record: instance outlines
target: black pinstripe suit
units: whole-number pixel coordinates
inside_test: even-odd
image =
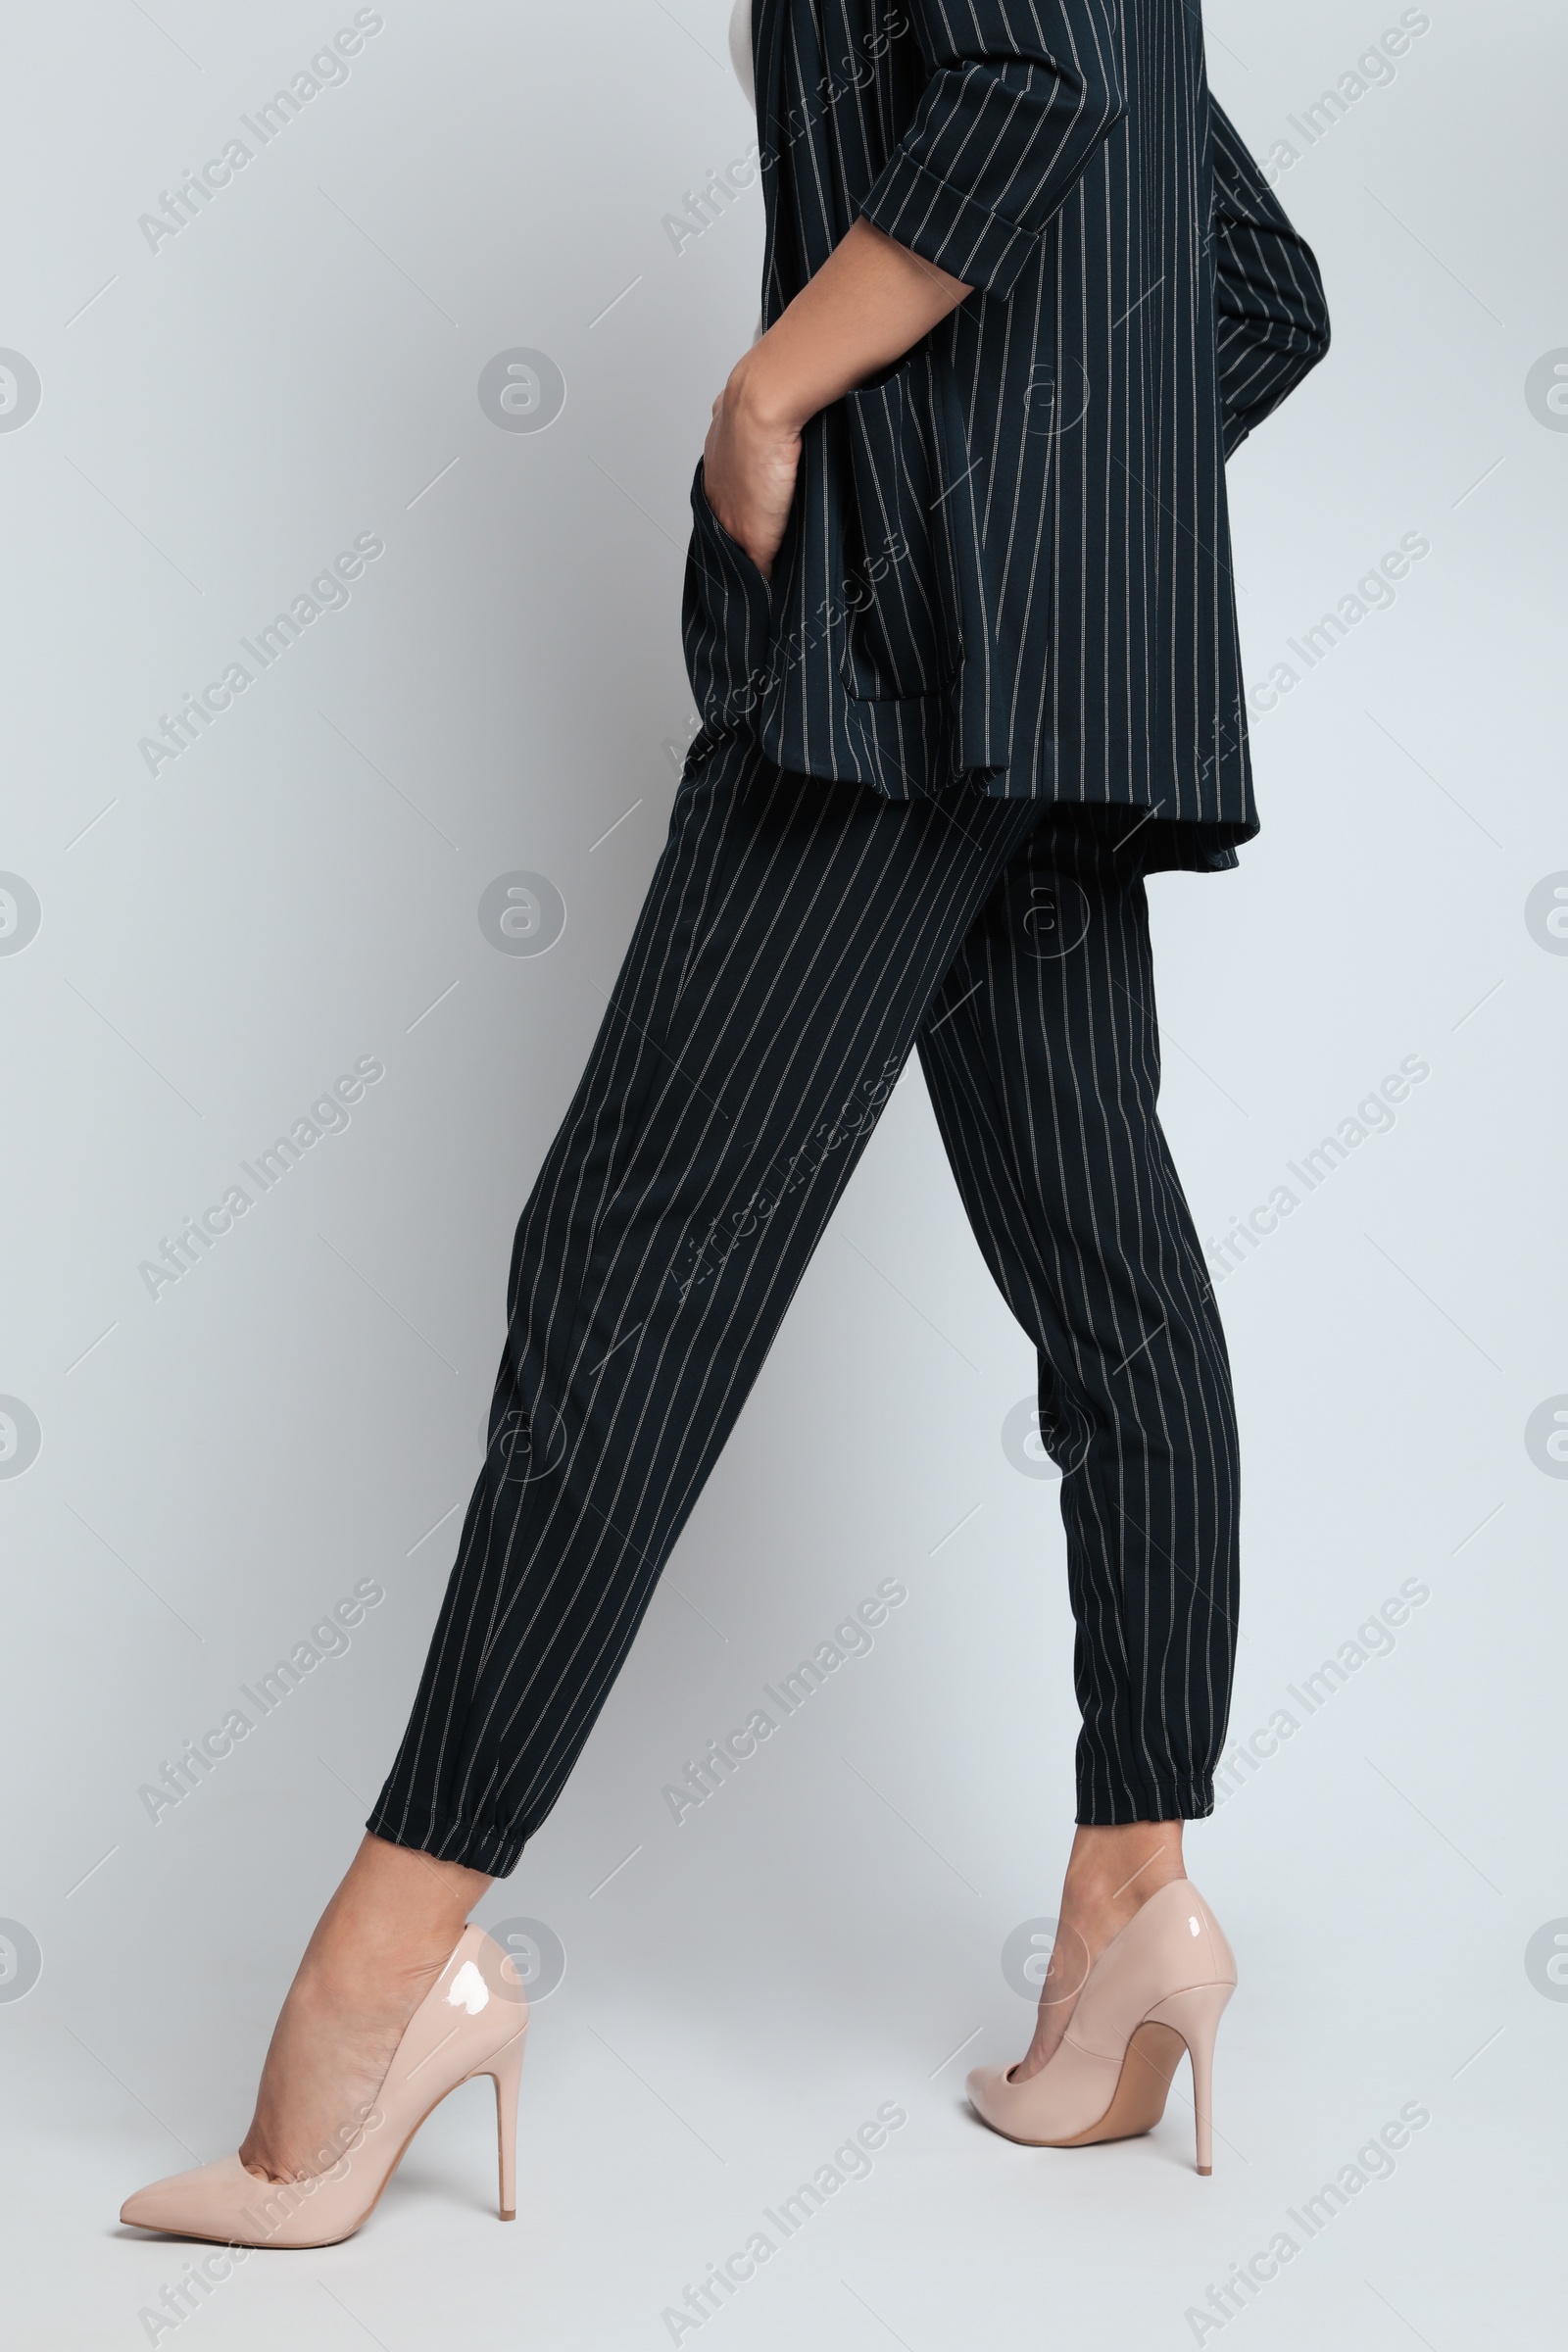
[[[1196,15],[1171,0],[910,6],[914,27],[883,43],[868,85],[812,101],[822,57],[862,56],[870,0],[761,0],[756,39],[769,202],[768,303],[775,312],[860,210],[981,291],[882,386],[816,419],[772,590],[697,497],[686,642],[704,716],[659,865],[591,1059],[518,1224],[489,1443],[407,1735],[368,1826],[384,1838],[503,1875],[558,1796],[895,1076],[916,1041],[951,1162],[987,1263],[1039,1353],[1042,1437],[1061,1468],[1080,1706],[1078,1819],[1102,1824],[1207,1813],[1228,1710],[1237,1589],[1237,1459],[1226,1350],[1189,1213],[1157,1121],[1158,1053],[1143,873],[1157,864],[1227,864],[1253,822],[1243,744],[1225,736],[1235,670],[1220,458],[1311,363],[1327,334],[1314,269],[1205,94]],[[1134,334],[1113,314],[1152,259],[1167,264]],[[832,579],[852,547],[873,592],[848,612]],[[1089,370],[1089,405],[1070,424],[1059,407],[1070,359]],[[1045,430],[1030,423],[1042,352],[1054,370]],[[884,521],[882,570],[862,561]]]
[[[1198,8],[1167,0],[756,0],[754,40],[767,229],[763,315],[770,322],[830,255],[858,214],[978,290],[880,382],[850,394],[808,426],[795,510],[769,584],[720,530],[694,483],[695,538],[686,590],[686,653],[705,731],[693,758],[729,731],[749,731],[781,766],[906,797],[969,776],[993,794],[1151,808],[1149,864],[1233,865],[1234,844],[1255,832],[1231,570],[1223,461],[1327,349],[1327,319],[1317,269],[1207,89]]]

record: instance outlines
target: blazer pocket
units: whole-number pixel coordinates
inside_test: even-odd
[[[698,462],[692,488],[694,526],[688,556],[683,598],[683,643],[692,690],[704,729],[713,734],[729,732],[756,719],[768,684],[767,661],[771,620],[770,585],[746,552],[723,527],[707,500],[702,461]]]
[[[928,365],[923,357],[904,362],[883,380],[844,396],[852,496],[846,521],[846,626],[844,683],[852,697],[864,701],[906,700],[937,693],[950,683],[957,666],[957,635],[952,608],[952,564],[942,513],[943,483],[934,415],[918,395],[928,384]]]

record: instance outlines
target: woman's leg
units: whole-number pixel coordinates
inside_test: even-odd
[[[521,1217],[509,1286],[509,1335],[491,1413],[491,1448],[471,1502],[410,1727],[368,1826],[378,1836],[503,1876],[553,1806],[630,1645],[663,1565],[726,1439],[948,964],[1033,813],[1025,804],[888,803],[874,793],[782,774],[756,757],[687,788],[588,1071]]]
[[[521,1215],[508,1289],[509,1333],[490,1416],[491,1446],[471,1501],[410,1726],[358,1858],[317,1933],[276,2033],[245,2159],[278,2176],[317,2168],[314,2151],[379,2072],[488,1877],[507,1874],[558,1796],[630,1645],[662,1568],[724,1443],[953,956],[1037,810],[964,796],[892,805],[872,792],[792,776],[731,747],[681,787],[671,830],[587,1069]]]
[[[1061,1497],[1076,1632],[1075,1678],[1084,1722],[1077,1751],[1078,1824],[1035,2044],[1023,2072],[1033,2072],[1058,2040],[1088,1964],[1148,1896],[1181,1872],[1181,1822],[1212,1811],[1212,1779],[1229,1708],[1237,1602],[1238,1460],[1228,1360],[1208,1277],[1156,1112],[1159,1059],[1146,897],[1134,851],[1114,847],[1135,817],[1051,813],[1018,851],[952,966],[921,1037],[921,1055],[946,1146],[978,1241],[1010,1307],[1038,1348],[1042,1441],[1063,1471]]]

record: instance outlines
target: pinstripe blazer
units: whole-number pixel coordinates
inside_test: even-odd
[[[1318,270],[1207,87],[1200,11],[1190,0],[755,0],[753,37],[766,226],[762,311],[771,323],[860,216],[977,290],[900,363],[818,415],[807,428],[792,514],[769,582],[720,527],[696,476],[682,624],[701,725],[687,772],[722,740],[747,732],[783,767],[906,799],[969,778],[992,794],[1147,808],[1146,863],[1222,866],[1255,828],[1231,565],[1223,462],[1327,350],[1328,323]]]

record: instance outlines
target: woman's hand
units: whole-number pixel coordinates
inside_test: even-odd
[[[769,408],[760,396],[750,353],[737,366],[714,404],[704,454],[704,483],[709,503],[721,525],[744,549],[764,576],[768,578],[788,518],[800,458],[800,425]]]
[[[704,480],[710,505],[723,527],[768,577],[784,534],[799,467],[802,430],[810,417],[880,368],[899,359],[963,301],[971,289],[858,218],[813,278],[737,365],[714,406],[705,448]]]

